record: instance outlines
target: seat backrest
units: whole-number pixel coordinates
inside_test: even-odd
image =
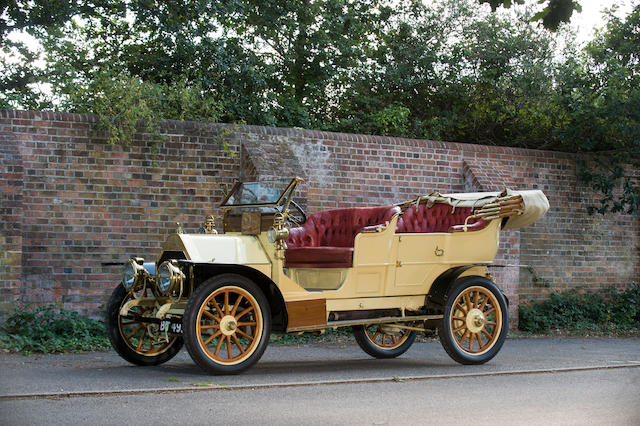
[[[454,209],[452,206],[442,203],[437,203],[430,207],[424,204],[410,206],[400,217],[396,229],[396,233],[426,233],[449,232],[452,226],[464,224],[466,218],[472,214],[471,208],[458,207]],[[469,220],[468,224],[475,224],[476,218]]]
[[[383,206],[379,207],[365,207],[328,210],[315,213],[309,216],[302,226],[291,229],[287,243],[288,247],[353,247],[356,235],[365,227],[387,223],[396,213],[402,211],[396,206]]]

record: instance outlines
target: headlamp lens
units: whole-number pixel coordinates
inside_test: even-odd
[[[267,233],[267,238],[270,243],[274,243],[276,240],[276,230],[274,227],[270,227]]]
[[[163,292],[167,291],[171,285],[172,274],[168,264],[164,263],[159,267],[157,276],[159,281],[157,281],[159,289]]]
[[[131,262],[127,262],[123,269],[122,274],[122,283],[126,290],[131,289],[136,279],[136,272]]]

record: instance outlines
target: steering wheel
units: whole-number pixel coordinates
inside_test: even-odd
[[[295,201],[291,200],[287,213],[286,217],[287,217],[286,221],[290,228],[292,227],[296,227],[300,226],[306,222],[307,218],[306,214],[304,211]],[[275,209],[284,214],[282,207]]]

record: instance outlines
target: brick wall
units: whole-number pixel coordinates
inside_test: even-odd
[[[61,303],[68,308],[92,313],[104,302],[120,270],[101,266],[101,262],[120,261],[135,253],[151,259],[157,255],[161,243],[179,220],[187,230],[197,228],[205,214],[218,213],[215,208],[224,187],[240,176],[303,176],[306,180],[300,191],[309,212],[336,207],[384,204],[411,199],[420,193],[535,188],[545,190],[552,207],[546,217],[525,229],[503,232],[497,263],[508,266],[490,270],[510,299],[513,315],[519,301],[542,298],[551,290],[579,287],[598,288],[607,285],[624,286],[639,279],[640,218],[626,215],[588,216],[586,209],[595,194],[576,180],[574,156],[551,152],[430,141],[251,126],[235,127],[228,138],[230,154],[220,149],[219,125],[187,122],[166,122],[167,137],[154,155],[148,135],[140,135],[128,148],[106,145],[103,136],[93,132],[94,117],[86,115],[42,112],[0,111],[2,206],[0,269],[2,288],[0,302],[11,303],[16,300]]]
[[[238,141],[254,160],[258,175],[269,176],[275,170],[292,170],[306,178],[304,189],[309,211],[345,206],[372,205],[403,201],[434,191],[442,192],[496,191],[506,188],[544,190],[552,206],[546,216],[529,227],[501,232],[500,249],[495,263],[506,267],[491,268],[491,273],[510,299],[512,325],[517,324],[517,305],[521,302],[544,299],[550,291],[574,288],[596,289],[606,286],[626,287],[632,282],[640,282],[640,218],[627,215],[589,216],[586,208],[597,200],[597,194],[577,180],[575,155],[554,152],[431,141],[301,130],[265,128],[246,126],[236,136]]]
[[[22,248],[22,219],[23,215],[22,200],[23,174],[22,160],[19,148],[20,144],[11,133],[0,131],[0,311],[8,303],[18,298],[21,282]]]
[[[2,201],[2,250],[0,271],[3,289],[0,302],[6,305],[16,301],[43,303],[61,303],[65,308],[93,313],[104,303],[119,275],[120,267],[102,267],[101,262],[119,262],[135,254],[154,259],[162,242],[179,220],[186,229],[196,229],[206,214],[215,213],[215,204],[223,194],[222,186],[231,184],[239,174],[239,145],[230,145],[230,153],[223,153],[217,136],[219,127],[193,123],[166,122],[167,136],[156,153],[152,142],[144,135],[126,148],[105,144],[104,135],[93,135],[94,117],[86,115],[46,112],[1,111],[0,115]]]

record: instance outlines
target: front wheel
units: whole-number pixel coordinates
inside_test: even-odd
[[[249,368],[260,359],[268,343],[271,330],[271,319],[270,308],[265,296],[257,285],[243,276],[232,274],[224,274],[210,279],[201,284],[187,303],[183,320],[183,327],[186,346],[193,360],[204,370],[213,374],[236,374]]]
[[[135,306],[131,308],[127,317],[122,317],[119,312],[123,305],[135,296],[126,290],[120,283],[112,293],[107,305],[106,327],[111,344],[118,354],[126,360],[134,364],[144,366],[159,365],[173,358],[179,351],[183,344],[182,336],[174,334],[161,333],[158,323],[144,320],[146,318],[155,319],[155,307]],[[145,296],[149,289],[144,289],[145,294],[140,296]]]
[[[493,358],[503,345],[508,329],[508,312],[505,298],[495,284],[490,280],[483,277],[474,276],[461,278],[455,283],[448,293],[445,305],[444,317],[440,322],[438,331],[441,343],[446,352],[456,361],[462,364],[482,364]]]
[[[377,324],[373,325],[355,326],[353,328],[354,337],[359,346],[368,354],[376,358],[394,358],[399,356],[406,352],[414,342],[416,337],[416,331],[409,330],[401,328],[401,324],[396,325],[392,324]]]

